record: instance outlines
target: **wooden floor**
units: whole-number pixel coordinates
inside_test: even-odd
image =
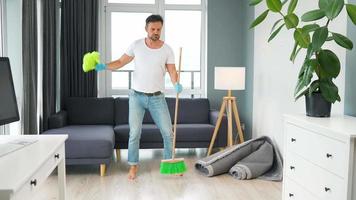
[[[99,166],[67,166],[67,199],[72,200],[104,200],[123,199],[138,200],[143,199],[147,200],[174,199],[190,199],[195,200],[200,199],[209,200],[222,199],[227,200],[231,199],[238,200],[281,200],[281,182],[273,182],[258,180],[239,181],[228,175],[222,175],[210,178],[202,176],[195,171],[194,167],[194,163],[197,159],[206,155],[206,149],[197,149],[193,150],[183,149],[177,151],[177,157],[184,157],[188,168],[188,170],[183,177],[169,176],[164,176],[159,173],[159,166],[162,155],[162,150],[140,150],[140,167],[137,180],[133,181],[127,180],[127,173],[128,167],[127,162],[127,150],[121,150],[121,160],[114,159],[107,170],[107,174],[104,178],[99,176]],[[35,195],[30,199],[39,200],[51,200],[57,199],[57,177],[55,173],[48,178],[44,184],[39,187]]]

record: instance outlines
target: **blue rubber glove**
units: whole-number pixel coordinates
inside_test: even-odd
[[[180,83],[176,83],[174,84],[174,88],[176,92],[177,93],[181,93],[183,89],[182,85]]]
[[[96,63],[95,70],[97,71],[101,71],[106,69],[107,68],[106,64],[102,63],[98,63],[97,65]]]

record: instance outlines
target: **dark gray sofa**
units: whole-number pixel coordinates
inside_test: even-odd
[[[177,142],[176,144],[177,148],[207,148],[209,145],[218,115],[218,111],[210,111],[210,107],[208,99],[180,99],[177,126]],[[128,118],[128,98],[115,98],[115,122],[116,126],[114,127],[115,133],[115,148],[122,148],[126,149],[128,146],[129,131]],[[158,129],[154,123],[148,111],[147,110],[143,122],[141,139],[140,148],[163,148],[163,141]],[[221,133],[219,136],[224,136],[217,139],[216,146],[226,146],[226,123],[223,122],[220,129]],[[166,98],[167,104],[170,112],[172,123],[173,125],[175,102],[175,98]]]
[[[65,102],[64,109],[49,118],[49,129],[41,134],[68,134],[69,138],[66,142],[66,163],[70,165],[79,164],[100,164],[101,168],[101,175],[105,174],[105,166],[110,163],[113,153],[113,149],[127,149],[128,145],[129,132],[128,117],[128,98],[68,98]],[[180,99],[179,103],[179,107],[177,131],[177,148],[208,148],[218,115],[218,111],[210,111],[210,107],[208,99]],[[148,111],[147,110],[143,122],[140,148],[163,148],[163,142],[159,130],[154,123]],[[221,147],[226,146],[226,117],[224,116],[214,147]],[[173,124],[175,100],[174,98],[166,98],[171,117]]]

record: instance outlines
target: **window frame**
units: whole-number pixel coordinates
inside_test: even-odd
[[[5,0],[0,0],[0,56],[5,56],[7,51],[6,46],[6,12],[6,4]]]
[[[159,13],[164,19],[166,10],[201,11],[201,37],[200,46],[201,50],[200,57],[200,89],[191,89],[185,88],[181,94],[183,96],[190,96],[192,97],[197,96],[202,98],[207,96],[206,87],[206,76],[207,67],[206,63],[207,53],[206,47],[207,45],[206,36],[207,24],[206,26],[207,11],[206,0],[201,0],[201,5],[186,5],[164,4],[164,0],[155,0],[155,4],[138,4],[116,3],[108,3],[108,0],[101,1],[99,16],[100,20],[99,27],[99,50],[102,56],[101,61],[106,63],[112,61],[111,54],[111,12],[140,12]],[[107,70],[104,72],[98,73],[98,95],[101,97],[110,96],[127,96],[129,89],[112,89],[112,72]],[[168,96],[172,96],[176,94],[173,88],[171,89],[166,89],[164,93]],[[165,26],[163,26],[161,39],[165,41]],[[132,71],[123,69],[119,71]]]

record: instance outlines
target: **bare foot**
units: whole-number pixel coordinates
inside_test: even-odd
[[[183,176],[183,172],[182,174],[174,174],[174,175],[179,177]]]
[[[134,180],[137,176],[138,166],[136,165],[132,165],[129,170],[128,177],[129,180]]]

